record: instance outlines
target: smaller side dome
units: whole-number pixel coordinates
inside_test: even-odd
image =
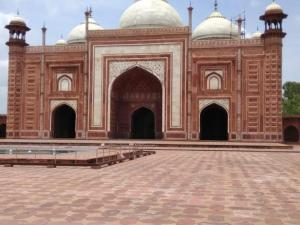
[[[193,39],[195,40],[221,38],[229,39],[232,38],[237,38],[239,37],[238,26],[230,21],[230,20],[226,19],[219,11],[215,10],[209,17],[197,26],[193,33]]]
[[[60,45],[58,46],[63,45],[67,45],[67,42],[61,37],[56,43],[55,45]]]
[[[281,13],[283,13],[283,8],[278,4],[274,2],[273,2],[269,5],[268,5],[265,11],[266,14]]]
[[[85,42],[86,30],[85,22],[82,22],[81,24],[77,26],[72,29],[68,36],[68,41],[66,41],[70,44],[75,43],[83,43]],[[103,28],[99,25],[98,24],[94,19],[90,17],[88,20],[89,24],[89,30],[103,30]]]
[[[257,31],[252,34],[251,37],[251,38],[256,39],[261,38],[262,34],[258,29]]]

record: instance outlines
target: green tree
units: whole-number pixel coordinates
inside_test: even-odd
[[[283,97],[283,112],[284,116],[295,115],[300,115],[300,83],[294,82],[286,82],[283,86],[283,92],[284,90]]]

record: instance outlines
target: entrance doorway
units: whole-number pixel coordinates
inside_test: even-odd
[[[6,136],[6,124],[1,124],[0,127],[0,138],[5,138]]]
[[[66,105],[62,105],[58,107],[53,111],[53,117],[52,115],[53,120],[52,124],[53,130],[52,128],[53,138],[75,138],[76,136],[75,128],[76,118],[76,114],[74,110],[70,107]]]
[[[299,133],[296,127],[292,126],[288,126],[284,131],[284,141],[287,142],[299,142]]]
[[[201,113],[200,118],[200,139],[203,140],[228,140],[228,115],[226,110],[222,107],[216,104],[212,104],[204,109]]]
[[[155,118],[154,113],[150,110],[144,107],[142,107],[134,112],[132,115],[131,134],[131,138],[134,139],[155,139]]]
[[[139,67],[135,67],[121,74],[114,82],[111,89],[110,114],[110,137],[113,138],[125,139],[136,138],[140,139],[141,138],[162,138],[162,86],[160,81],[157,77],[146,70]]]

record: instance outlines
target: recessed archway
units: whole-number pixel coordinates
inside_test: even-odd
[[[74,110],[70,106],[66,105],[63,105],[59,106],[53,111],[52,116],[52,130],[53,138],[75,138],[76,136],[75,126],[76,124],[76,114]]]
[[[134,111],[141,108],[146,108],[152,111],[155,116],[154,119],[154,138],[158,138],[162,137],[162,86],[160,80],[156,76],[145,70],[139,67],[134,67],[121,75],[113,82],[111,90],[110,125],[110,137],[115,138],[123,138],[128,139],[133,137],[131,128],[132,126],[132,116]]]
[[[132,113],[131,126],[131,138],[134,139],[155,139],[155,117],[154,113],[150,110],[144,107],[142,107]]]
[[[287,142],[299,142],[299,132],[295,126],[288,126],[284,131],[284,141]]]
[[[212,104],[203,109],[200,115],[200,139],[203,140],[228,140],[228,115],[226,110],[222,107],[216,104]]]
[[[5,138],[6,136],[6,124],[1,124],[0,127],[0,138]]]

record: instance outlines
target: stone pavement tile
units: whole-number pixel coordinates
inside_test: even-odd
[[[48,169],[44,167],[27,167],[17,166],[13,168],[0,167],[0,225],[5,221],[5,225],[22,223],[22,225],[51,225],[104,224],[115,225],[130,224],[141,225],[150,224],[157,225],[161,224],[220,225],[299,225],[300,191],[300,156],[294,154],[284,153],[210,152],[171,152],[158,152],[158,154],[99,170],[93,170],[86,168],[61,167],[54,169]]]

